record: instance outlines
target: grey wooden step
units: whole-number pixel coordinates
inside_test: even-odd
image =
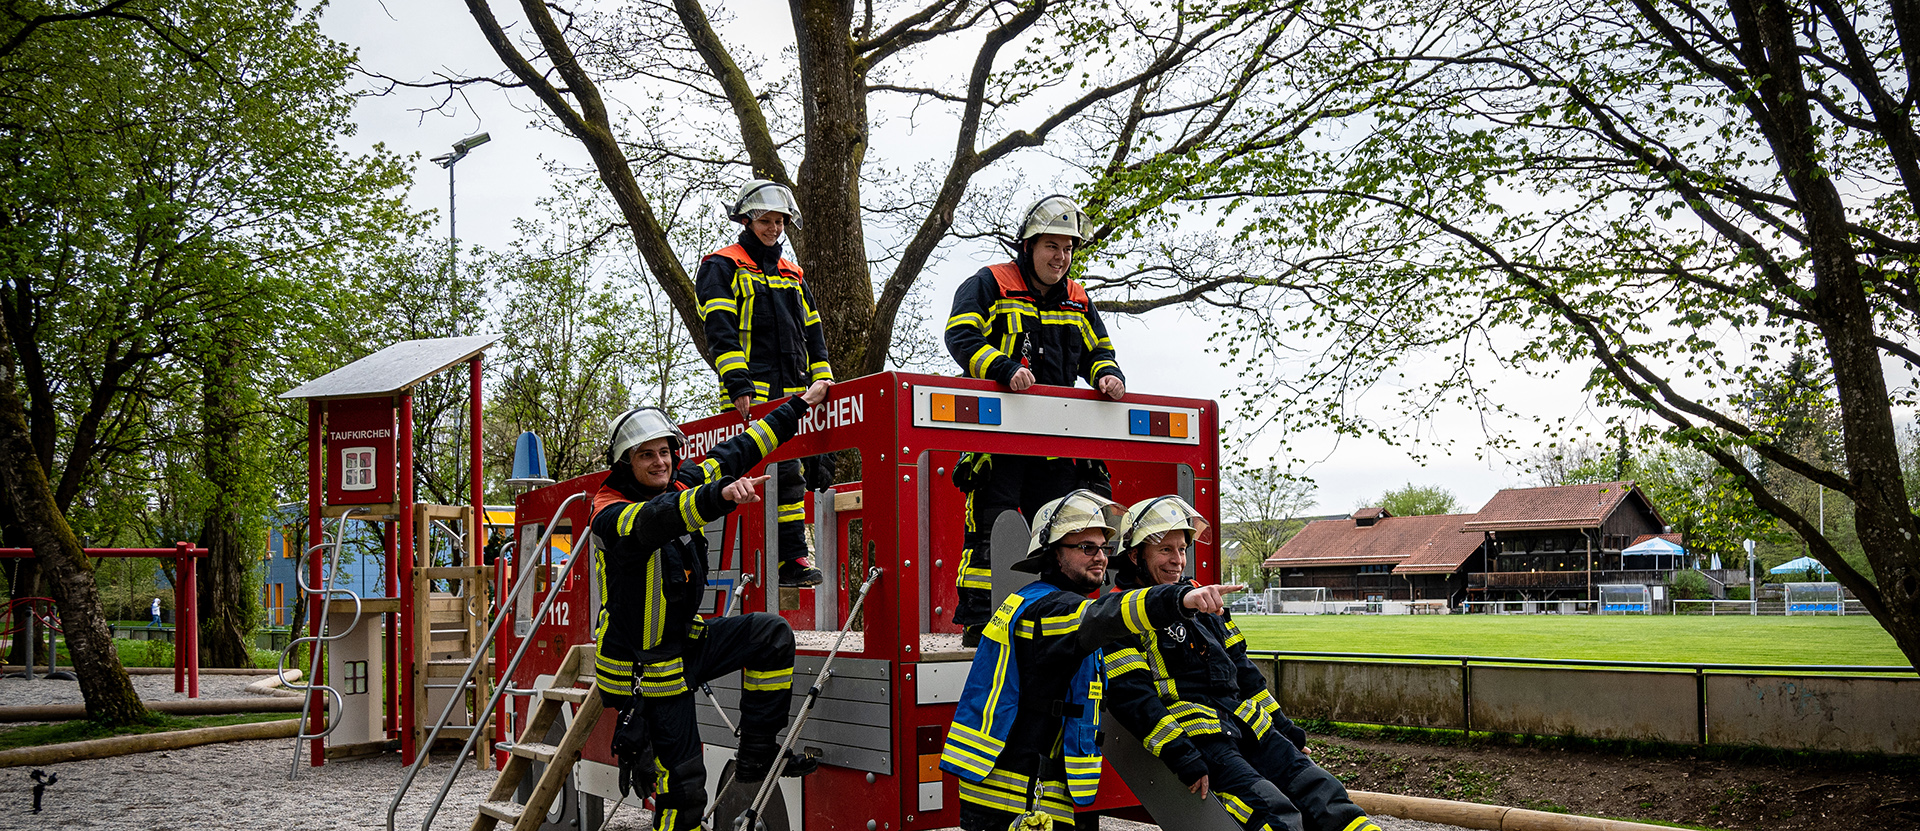
[[[440,659],[428,661],[426,675],[431,678],[457,678],[464,674],[467,667],[473,661],[465,659]],[[482,662],[481,672],[491,671],[493,663],[490,656]]]
[[[552,700],[564,701],[576,704],[584,702],[588,696],[596,691],[590,688],[570,687],[563,688],[553,687],[542,691],[543,697]]]
[[[523,811],[523,806],[517,803],[509,801],[489,801],[480,803],[479,810],[480,814],[506,823],[510,826],[518,821]]]
[[[523,742],[515,745],[511,751],[513,755],[544,763],[551,763],[558,753],[558,747],[549,744],[528,742]]]

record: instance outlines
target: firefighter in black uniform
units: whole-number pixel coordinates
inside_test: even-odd
[[[984,268],[959,286],[945,330],[946,347],[968,376],[996,381],[1019,393],[1037,384],[1071,386],[1080,378],[1117,401],[1125,394],[1125,381],[1102,319],[1082,286],[1067,275],[1076,247],[1084,242],[1092,224],[1069,197],[1054,195],[1038,201],[1022,218],[1015,243],[1016,260]],[[988,544],[994,520],[1005,510],[1019,510],[1030,519],[1041,504],[1083,487],[1111,496],[1106,466],[1100,461],[974,453],[964,455],[954,469],[954,482],[967,495],[964,546],[957,578],[958,596],[953,621],[966,627],[963,645],[974,647],[991,610],[991,575]]]
[[[795,644],[790,626],[776,614],[760,613],[704,620],[697,613],[707,588],[707,542],[702,528],[742,504],[760,501],[757,489],[768,478],[741,476],[793,433],[806,408],[825,399],[829,384],[821,380],[699,459],[680,458],[686,437],[663,411],[650,406],[628,411],[612,421],[607,456],[610,472],[593,500],[593,565],[601,608],[596,624],[596,688],[618,720],[611,748],[620,764],[620,788],[657,794],[654,829],[688,831],[699,826],[705,803],[705,775],[691,690],[716,677],[744,669],[736,776],[742,782],[763,781],[779,748],[774,736],[786,725]],[[802,776],[818,766],[812,760],[795,757],[784,772]]]
[[[752,405],[802,393],[812,381],[833,380],[821,320],[804,281],[803,270],[782,255],[781,237],[787,226],[802,228],[797,203],[789,188],[763,179],[745,183],[729,211],[729,217],[745,226],[736,243],[705,257],[696,274],[696,286],[707,342],[728,399],[744,419]],[[801,460],[786,460],[777,464],[780,586],[815,586],[823,579],[808,557],[803,499],[806,488],[825,489],[833,483],[832,457],[822,456],[807,459],[803,477]]]
[[[1306,756],[1306,733],[1283,715],[1260,670],[1248,659],[1243,635],[1227,613],[1199,615],[1129,636],[1105,652],[1108,707],[1115,718],[1137,736],[1197,795],[1211,793],[1250,831],[1379,831],[1378,827],[1351,799],[1341,782]],[[1209,523],[1181,497],[1169,495],[1143,501],[1129,509],[1120,524],[1121,553],[1114,559],[1115,585],[1122,590],[1188,583],[1184,575],[1188,547],[1205,534]]]
[[[1090,491],[1079,489],[1038,509],[1027,557],[1014,568],[1039,575],[1039,579],[1009,596],[987,625],[945,740],[940,766],[959,777],[960,827],[966,831],[1003,831],[1015,817],[1030,813],[1053,817],[1056,829],[1072,829],[1076,807],[1091,804],[1097,792],[1101,770],[1098,730],[1103,681],[1101,648],[1119,638],[1222,609],[1220,595],[1241,587],[1172,585],[1112,594],[1090,602],[1087,595],[1101,587],[1120,506]]]

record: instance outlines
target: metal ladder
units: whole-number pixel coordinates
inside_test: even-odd
[[[390,801],[386,821],[387,831],[393,831],[400,803],[429,757],[424,748],[431,748],[447,725],[459,702],[459,696],[451,696],[421,746],[424,752],[418,753]],[[591,534],[578,534],[578,545],[557,574],[551,576],[547,592],[539,608],[528,620],[535,622],[545,619],[558,597],[567,577],[577,563],[593,557]],[[471,730],[465,743],[451,765],[439,791],[419,825],[422,831],[429,829],[463,767],[466,757],[474,751],[483,731]],[[490,649],[508,615],[497,614],[481,641],[474,648],[475,653],[456,685],[463,686],[471,682],[481,665],[490,663]],[[588,493],[573,493],[557,507],[536,544],[522,552],[541,552],[546,550],[566,511],[574,502],[588,498]],[[505,610],[515,598],[534,589],[532,581],[541,570],[530,561],[525,568],[519,568],[513,585],[500,600],[500,609]],[[523,639],[499,676],[510,679],[535,639],[528,637]],[[492,713],[499,707],[502,697],[512,689],[508,684],[496,686],[481,712]],[[584,698],[591,703],[596,721],[600,703],[598,695],[589,695]],[[514,556],[503,552],[503,562]],[[571,652],[567,661],[576,661]],[[544,816],[546,808],[542,807],[539,816]]]
[[[302,642],[312,644],[305,683],[283,682],[288,688],[305,692],[299,730],[294,738],[289,780],[297,779],[301,764],[301,750],[304,742],[325,737],[333,731],[338,722],[328,717],[326,727],[315,733],[307,733],[307,714],[313,710],[313,697],[318,690],[332,697],[332,711],[337,713],[344,704],[344,697],[338,690],[326,684],[319,683],[322,644],[347,637],[359,624],[362,599],[352,589],[336,588],[334,583],[339,571],[339,561],[347,524],[354,514],[367,511],[363,506],[348,510],[339,517],[332,542],[319,542],[307,547],[295,565],[294,578],[298,590],[307,596],[309,614],[316,604],[321,604],[321,612],[315,634],[292,640],[282,651],[276,669],[277,676],[284,679],[288,661]],[[337,594],[353,601],[355,611],[354,623],[339,633],[328,633],[325,607]],[[314,553],[323,548],[331,549],[323,586],[317,589],[306,582],[307,563]]]
[[[584,662],[590,669],[594,646],[590,644],[573,645],[556,674],[554,685],[543,690],[524,730],[511,749],[509,760],[501,769],[494,786],[480,806],[470,831],[492,831],[500,822],[517,831],[534,831],[543,822],[555,798],[560,794],[603,710],[603,701],[595,690],[592,669],[583,675],[580,668]],[[575,705],[572,721],[556,746],[535,741],[545,737],[567,704]],[[525,804],[513,801],[515,792],[535,761],[544,766]],[[575,686],[583,681],[588,687]]]

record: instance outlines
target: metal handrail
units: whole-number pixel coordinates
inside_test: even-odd
[[[428,749],[432,747],[461,697],[454,694],[449,700],[390,801],[386,821],[387,831],[393,831],[398,805],[428,759]],[[465,762],[483,731],[474,728],[455,758],[438,794],[419,825],[422,831],[429,829]],[[577,562],[591,557],[592,534],[584,534],[587,545],[572,552],[558,575],[554,576],[545,598],[532,620],[537,622],[545,618],[557,597],[566,577]],[[483,660],[508,615],[499,613],[476,648],[475,653],[457,685],[464,686],[470,682],[476,669]],[[588,496],[584,492],[571,495],[557,507],[537,545],[524,551],[546,551],[563,514],[572,503]],[[505,668],[500,670],[500,676],[510,677],[535,638],[524,638]],[[529,567],[522,570],[506,597],[517,597],[523,589],[531,586],[525,583],[542,569]],[[497,687],[480,713],[493,713],[509,687],[503,684]],[[508,608],[503,601],[500,608]]]
[[[457,562],[467,549],[468,545],[466,534],[462,532],[456,532],[447,521],[439,519],[429,520],[428,527],[428,535],[430,540],[433,528],[438,527],[450,540],[456,553],[454,558]],[[466,596],[467,584],[473,581],[462,580],[462,592],[459,596]],[[429,546],[429,559],[431,560],[431,546]]]
[[[1387,659],[1411,662],[1461,664],[1466,663],[1614,667],[1680,672],[1712,671],[1753,672],[1772,674],[1784,672],[1811,673],[1917,673],[1916,667],[1879,665],[1764,665],[1703,663],[1682,663],[1584,659],[1522,658],[1515,657],[1374,653],[1320,652],[1278,650],[1248,650],[1248,656],[1294,657],[1312,659]]]
[[[329,603],[337,591],[354,602],[353,622],[343,631],[335,634],[327,634],[327,614],[323,611],[314,634],[291,640],[281,653],[276,665],[276,676],[284,680],[287,660],[302,642],[311,643],[309,667],[304,685],[293,681],[282,681],[289,689],[304,690],[301,723],[294,740],[289,780],[297,779],[302,741],[327,737],[339,724],[335,718],[327,717],[325,728],[317,733],[307,733],[306,720],[313,707],[313,696],[316,689],[330,695],[335,706],[330,712],[337,713],[344,709],[344,696],[330,685],[315,683],[319,677],[320,644],[344,638],[356,629],[361,619],[362,599],[353,589],[336,589],[334,584],[339,572],[339,560],[348,521],[356,513],[368,511],[363,506],[349,509],[340,516],[332,544],[321,541],[307,547],[295,564],[294,581],[300,591],[314,598],[314,602]],[[313,553],[322,548],[331,548],[324,588],[316,589],[304,581],[303,571]]]

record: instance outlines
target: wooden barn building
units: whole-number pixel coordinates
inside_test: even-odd
[[[1276,587],[1324,588],[1329,601],[1400,600],[1449,602],[1507,600],[1593,600],[1599,585],[1619,583],[1666,584],[1674,570],[1692,566],[1687,558],[1622,555],[1625,550],[1654,536],[1677,542],[1643,492],[1632,481],[1501,490],[1476,514],[1397,517],[1380,508],[1362,508],[1347,518],[1311,522],[1263,563],[1279,572]]]

